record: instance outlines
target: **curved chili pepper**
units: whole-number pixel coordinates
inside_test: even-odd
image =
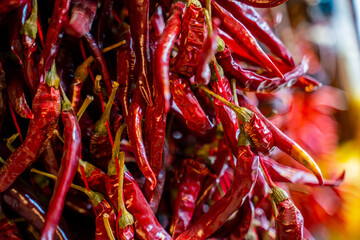
[[[258,157],[250,149],[248,138],[244,139],[243,133],[240,133],[239,140],[240,145],[238,149],[237,160],[235,172],[235,177],[230,189],[225,195],[212,206],[208,212],[207,212],[196,221],[193,226],[177,237],[178,240],[185,239],[205,239],[215,232],[220,227],[224,224],[230,215],[243,204],[246,199],[253,188],[258,174],[259,162]]]
[[[302,184],[310,186],[319,186],[319,182],[314,176],[313,174],[277,163],[275,160],[269,157],[262,157],[262,160],[266,169],[271,177],[273,181],[280,182],[287,182],[291,183]],[[323,186],[336,187],[340,185],[343,181],[345,177],[345,170],[337,178],[330,180],[324,180]]]
[[[239,95],[239,105],[245,107],[250,110],[260,118],[265,124],[272,134],[276,146],[281,150],[290,156],[295,160],[310,170],[315,175],[318,180],[320,185],[323,185],[323,178],[320,169],[316,163],[309,154],[305,151],[296,143],[282,132],[270,121],[264,116],[260,112],[244,95]]]
[[[180,33],[181,29],[181,19],[185,9],[186,5],[180,1],[176,1],[171,7],[169,18],[166,23],[165,28],[158,41],[157,47],[155,51],[154,58],[154,69],[153,67],[154,75],[154,82],[160,82],[160,87],[162,91],[161,95],[165,98],[165,113],[168,113],[170,106],[170,99],[171,95],[170,91],[169,68],[169,62],[171,51],[177,38]]]
[[[149,67],[150,57],[148,49],[149,49],[149,39],[148,41],[149,33],[148,27],[149,13],[149,0],[133,0],[129,5],[129,15],[131,35],[133,39],[134,43],[134,47],[136,59],[135,66],[135,74],[139,88],[140,92],[147,104],[152,107],[153,103],[149,82],[150,78],[149,71]]]
[[[93,36],[92,37],[91,33],[88,33],[84,35],[87,42],[91,52],[93,56],[96,61],[100,66],[102,77],[105,83],[105,86],[107,94],[110,95],[111,93],[112,87],[112,82],[111,80],[109,71],[106,65],[105,59]]]
[[[289,198],[285,191],[277,187],[273,187],[271,190],[271,197],[275,202],[278,211],[278,215],[276,217],[276,223],[277,239],[282,240],[302,240],[303,238],[304,219],[300,212]]]
[[[43,85],[45,74],[50,68],[56,56],[63,34],[62,32],[63,28],[64,22],[67,18],[68,12],[69,12],[70,4],[71,0],[55,0],[53,13],[52,14],[46,36],[43,49],[39,63],[38,69],[39,75],[39,82]]]
[[[305,75],[307,71],[308,67],[308,63],[307,59],[303,59],[300,65],[288,72],[284,74],[284,78],[270,78],[257,74],[252,71],[245,70],[241,68],[241,66],[236,63],[232,57],[228,49],[225,48],[224,51],[218,52],[216,56],[219,63],[224,69],[225,73],[229,79],[235,78],[238,84],[238,88],[245,91],[268,92],[272,92],[280,90],[281,88],[294,86],[298,78]],[[302,86],[298,84],[295,86],[311,90],[320,85],[320,82],[313,86],[311,82],[303,82],[306,83]]]
[[[9,67],[6,75],[8,84],[7,85],[7,90],[9,98],[9,99],[17,114],[24,118],[32,119],[35,117],[34,116],[30,108],[27,103],[24,91],[24,85],[22,81],[23,75],[21,69],[22,68],[18,69],[14,66],[10,66],[12,67]]]
[[[29,4],[24,4],[18,8],[8,15],[8,22],[9,28],[8,26],[9,35],[10,47],[13,53],[15,54],[19,61],[20,65],[22,65],[22,42],[20,32],[25,22],[26,18],[29,14],[30,9],[28,5]]]
[[[173,211],[173,216],[171,222],[170,228],[170,232],[173,238],[175,238],[188,228],[194,211],[195,205],[197,198],[202,186],[202,184],[206,177],[211,172],[204,165],[192,159],[185,159],[183,163],[184,173],[179,187],[175,204]]]
[[[19,7],[29,2],[31,0],[14,0],[10,1],[2,0],[0,3],[0,13],[2,14],[6,14]]]
[[[267,23],[257,12],[254,8],[245,4],[234,1],[224,0],[226,1],[218,1],[218,3],[245,25],[256,38],[268,47],[270,51],[280,58],[287,64],[292,67],[296,66],[290,53],[283,43],[278,39],[272,31],[270,27]]]
[[[15,223],[10,220],[2,213],[0,215],[0,238],[6,240],[22,240],[22,238],[17,227]]]
[[[259,8],[270,8],[275,7],[282,4],[286,2],[288,0],[237,0],[235,1],[239,1],[251,6]]]
[[[154,189],[157,183],[157,179],[153,171],[150,166],[146,153],[145,147],[143,141],[141,123],[145,108],[145,103],[142,98],[139,85],[137,85],[134,94],[130,107],[130,117],[126,118],[126,123],[128,132],[129,140],[132,146],[133,152],[135,156],[138,167],[145,177],[150,183],[150,190]]]
[[[24,60],[23,69],[24,75],[24,79],[32,94],[35,94],[37,90],[38,79],[37,74],[37,70],[34,63],[34,53],[37,49],[36,38],[38,28],[37,27],[37,19],[38,9],[37,0],[33,0],[32,11],[31,9],[31,14],[27,20],[26,20],[20,33],[22,34],[22,43]]]
[[[111,109],[113,105],[114,99],[119,85],[117,82],[113,82],[113,86],[112,91],[106,106],[105,110],[100,119],[96,122],[94,130],[90,138],[90,152],[94,161],[101,165],[103,169],[106,169],[111,158],[111,145],[109,139],[108,130],[106,124],[109,120]]]
[[[222,24],[228,32],[234,39],[239,45],[244,44],[256,57],[264,68],[265,69],[270,72],[282,79],[284,75],[280,71],[264,52],[258,44],[256,40],[246,27],[226,10],[222,8],[219,4],[212,0],[212,8],[214,15],[222,19]]]
[[[206,134],[209,130],[213,129],[214,125],[210,121],[201,107],[198,101],[192,91],[190,85],[188,81],[182,77],[175,75],[177,74],[171,74],[171,92],[174,100],[178,107],[181,111],[186,121],[186,123],[189,129],[194,131],[200,134]]]
[[[98,0],[78,0],[76,1],[72,1],[71,17],[68,24],[65,25],[64,30],[66,34],[79,38],[83,37],[84,35],[90,31],[93,21],[94,20],[97,8]]]
[[[182,21],[181,37],[179,51],[176,57],[173,59],[172,64],[173,64],[172,71],[179,74],[184,75],[190,78],[195,74],[198,62],[203,45],[205,38],[205,18],[200,2],[196,0],[188,2]]]
[[[2,199],[5,204],[10,208],[40,231],[45,223],[45,212],[44,208],[40,202],[34,197],[33,193],[29,191],[30,187],[25,183],[21,181],[17,180],[6,191],[2,193]],[[60,240],[64,240],[71,239],[70,235],[66,228],[63,222],[60,222],[60,226],[57,226],[54,239]]]
[[[6,114],[7,106],[7,102],[6,85],[5,74],[1,61],[0,63],[0,129],[1,131],[2,127]]]
[[[62,122],[64,126],[64,139],[63,156],[61,160],[61,164],[57,179],[55,184],[53,196],[51,198],[46,216],[46,220],[41,236],[42,239],[52,239],[57,225],[59,221],[63,208],[66,194],[69,189],[76,172],[81,152],[81,133],[77,118],[66,95],[63,94],[62,112],[61,114]]]
[[[0,169],[0,192],[5,191],[23,171],[37,159],[46,146],[57,124],[61,109],[60,104],[60,96],[58,88],[59,86],[59,79],[56,74],[55,63],[51,70],[47,75],[45,84],[40,84],[37,92],[33,100],[32,108],[33,110],[34,118],[30,120],[29,129],[25,140],[20,147],[15,150]]]

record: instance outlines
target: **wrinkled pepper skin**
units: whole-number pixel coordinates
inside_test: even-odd
[[[38,88],[37,93],[34,98],[32,106],[34,118],[30,120],[29,129],[25,140],[20,147],[15,150],[0,169],[0,192],[5,191],[23,171],[35,161],[43,151],[51,137],[53,132],[57,125],[61,109],[60,102],[60,95],[59,90],[54,87],[50,87],[46,84],[41,84]]]
[[[52,198],[51,198],[46,216],[45,225],[42,231],[41,239],[52,239],[59,221],[63,208],[65,200],[66,195],[69,190],[77,169],[81,152],[81,131],[78,123],[77,118],[72,109],[69,110],[63,110],[61,114],[62,122],[64,125],[64,139],[63,156],[61,160],[61,164],[57,179],[55,184],[54,191]]]
[[[193,239],[205,239],[212,235],[215,231],[223,225],[231,214],[243,204],[246,198],[253,189],[258,174],[259,162],[258,156],[251,151],[249,146],[240,146],[238,150],[237,161],[234,180],[228,192],[219,200],[200,218],[187,230],[177,237],[178,240]]]
[[[154,56],[154,81],[158,81],[162,90],[162,94],[164,98],[165,104],[165,113],[168,113],[170,106],[170,101],[171,95],[170,91],[169,66],[170,55],[173,47],[177,38],[180,33],[181,29],[181,20],[186,6],[182,1],[177,1],[172,5],[169,16],[170,16],[166,23],[165,28],[158,41]]]
[[[279,213],[277,217],[276,227],[277,231],[277,236],[279,240],[299,240],[303,239],[303,228],[304,220],[300,212],[291,201],[292,200],[288,199],[276,205],[277,206]]]
[[[181,111],[186,121],[186,123],[189,129],[201,135],[205,134],[213,128],[213,125],[208,118],[199,103],[191,89],[189,82],[185,78],[172,74],[171,77],[171,91],[173,99],[178,107]]]

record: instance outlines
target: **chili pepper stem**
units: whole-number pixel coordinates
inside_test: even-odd
[[[110,223],[109,220],[109,215],[106,213],[104,213],[103,216],[104,225],[107,233],[107,237],[108,236],[110,240],[115,240],[115,238],[111,229]]]
[[[82,105],[78,111],[77,113],[77,117],[78,121],[79,121],[85,111],[90,104],[94,99],[94,97],[89,95],[88,94],[84,101]]]
[[[13,134],[11,137],[5,139],[6,143],[6,145],[12,153],[13,151],[14,153],[15,149],[12,145],[13,141],[19,136],[19,133],[17,133]]]
[[[276,186],[269,175],[265,167],[261,156],[259,159],[260,166],[260,170],[261,169],[267,183],[270,187],[271,188],[275,187]]]
[[[32,11],[30,16],[25,22],[20,32],[22,35],[26,35],[32,38],[33,39],[35,39],[37,34],[38,28],[37,22],[38,23],[37,19],[38,11],[37,0],[33,0],[33,2]]]

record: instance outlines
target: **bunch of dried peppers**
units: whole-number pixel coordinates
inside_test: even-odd
[[[322,84],[307,75],[308,61],[305,57],[297,66],[290,53],[254,7],[268,8],[282,4],[287,0],[187,0],[162,1],[139,0],[14,0],[0,2],[1,53],[0,58],[0,101],[1,161],[0,176],[1,208],[0,235],[2,239],[262,239],[273,239],[272,231],[276,229],[276,239],[304,239],[304,219],[286,191],[284,183],[337,187],[342,181],[345,175],[333,180],[324,180],[321,171],[314,160],[296,143],[279,130],[247,97],[247,92],[272,93],[284,88],[312,91]],[[270,156],[276,147],[307,168],[312,173],[278,164]],[[262,209],[265,220],[258,221],[255,210]],[[16,224],[8,218],[18,219]]]

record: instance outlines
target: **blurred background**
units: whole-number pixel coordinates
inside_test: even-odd
[[[316,160],[327,178],[339,176],[344,168],[346,171],[345,180],[341,186],[335,189],[310,187],[290,187],[291,194],[295,203],[305,217],[305,226],[316,239],[360,239],[360,109],[360,53],[359,49],[360,31],[360,0],[290,0],[285,4],[269,10],[260,10],[263,15],[275,28],[279,36],[289,48],[298,63],[304,55],[310,58],[309,74],[323,83],[323,87],[312,93],[281,91],[269,97],[265,97],[258,103],[265,109],[268,104],[279,105],[272,108],[285,113],[272,119],[276,124],[310,153]],[[275,157],[280,161],[286,161],[286,157],[278,153]],[[282,109],[290,106],[289,109]]]

